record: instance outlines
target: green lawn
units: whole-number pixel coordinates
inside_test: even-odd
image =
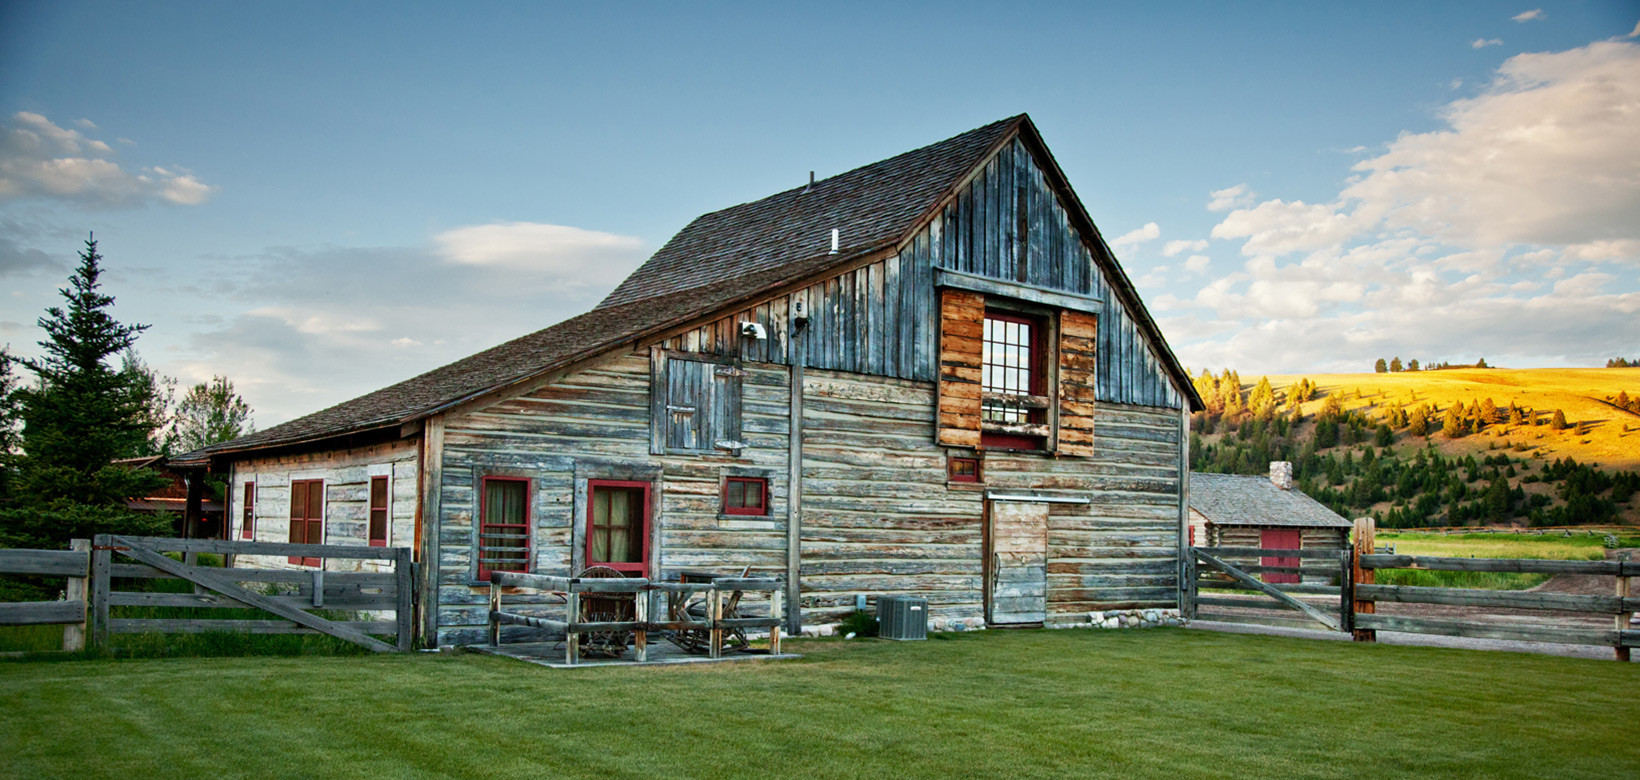
[[[155,778],[642,777],[994,777],[1249,778],[1314,777],[1603,778],[1640,776],[1640,666],[1568,658],[1325,642],[1158,628],[1145,631],[994,631],[915,643],[812,641],[790,643],[805,659],[678,667],[553,670],[475,654],[347,657],[0,662],[0,777]]]

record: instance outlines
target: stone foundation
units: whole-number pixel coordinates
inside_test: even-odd
[[[1164,626],[1183,626],[1186,621],[1177,609],[1124,609],[1119,610],[1093,611],[1087,614],[1092,628],[1148,628]]]

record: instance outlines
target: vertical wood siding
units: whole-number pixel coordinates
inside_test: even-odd
[[[973,490],[948,490],[945,451],[934,443],[935,399],[932,385],[878,379],[826,371],[806,372],[804,385],[801,580],[804,623],[832,623],[854,609],[856,595],[909,594],[929,598],[931,618],[983,619],[983,494]]]
[[[1000,150],[971,182],[899,254],[739,312],[668,340],[664,347],[789,365],[794,340],[803,340],[808,367],[925,381],[938,379],[937,308],[932,279],[935,267],[1100,299],[1096,390],[1099,401],[1179,409],[1184,401],[1130,313],[1119,300],[1033,156],[1018,140]],[[742,339],[737,325],[741,320],[762,323],[770,336],[767,340]],[[807,328],[796,329],[791,303],[805,300],[810,314]]]
[[[230,470],[228,522],[233,539],[241,539],[243,484],[250,481],[256,484],[254,541],[289,542],[290,482],[294,479],[324,479],[324,544],[368,546],[369,478],[385,471],[390,475],[390,547],[414,547],[418,468],[416,444],[412,439],[360,448],[241,460],[233,463]],[[335,560],[326,561],[326,570],[390,570],[392,561]],[[247,565],[266,568],[300,568],[281,556],[240,556]]]
[[[1058,450],[1065,455],[1090,456],[1095,454],[1096,392],[1096,348],[1097,326],[1095,316],[1081,312],[1065,310],[1060,319],[1059,337]]]
[[[623,356],[516,399],[446,421],[440,537],[440,644],[482,642],[487,612],[487,587],[473,587],[475,485],[484,474],[530,477],[533,571],[556,575],[570,575],[578,543],[577,489],[584,507],[585,478],[658,475],[652,521],[656,529],[652,576],[672,578],[679,569],[738,570],[746,566],[768,574],[784,573],[786,550],[787,453],[788,369],[765,364],[744,364],[742,438],[749,446],[733,458],[728,453],[650,455],[650,362],[647,354]],[[733,469],[768,470],[771,513],[766,517],[721,517],[721,479]],[[515,599],[524,608],[552,614],[555,600],[521,595]]]
[[[948,289],[941,291],[940,359],[938,437],[939,444],[973,447],[980,445],[981,421],[981,390],[983,347],[984,297],[975,293]]]

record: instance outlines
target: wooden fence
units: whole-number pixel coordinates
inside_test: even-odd
[[[1351,632],[1356,641],[1376,641],[1377,630],[1464,637],[1613,647],[1618,660],[1629,660],[1631,648],[1640,646],[1640,633],[1630,625],[1630,617],[1640,610],[1640,599],[1632,593],[1631,577],[1640,577],[1640,563],[1623,560],[1586,561],[1433,557],[1386,553],[1377,548],[1375,522],[1368,518],[1356,521],[1353,545],[1343,550],[1297,550],[1246,548],[1190,548],[1182,597],[1183,614],[1192,619],[1290,627],[1317,627]],[[1376,584],[1376,572],[1391,569],[1591,575],[1614,577],[1611,595],[1605,595]],[[1535,623],[1432,616],[1378,614],[1378,605],[1385,602],[1487,608],[1539,613]],[[1564,613],[1610,616],[1613,623],[1609,629],[1571,623]],[[1269,573],[1331,579],[1331,583],[1268,583],[1260,579]],[[1263,565],[1267,558],[1297,559],[1298,566]]]
[[[0,550],[0,573],[24,573],[68,577],[67,599],[63,601],[0,605],[0,624],[65,623],[64,650],[82,650],[87,639],[100,646],[108,646],[112,634],[143,633],[194,633],[216,631],[259,633],[323,633],[378,651],[409,651],[413,633],[413,576],[410,549],[396,548],[98,535],[93,541],[74,540],[71,551]],[[192,562],[199,553],[315,558],[389,561],[391,570],[371,572],[326,571],[322,568],[270,569],[203,567]],[[269,614],[268,619],[216,619],[201,617],[114,617],[113,607],[256,609]],[[192,583],[192,593],[115,590],[117,582],[168,579]],[[375,638],[382,635],[395,635],[394,645]],[[386,612],[394,613],[390,621],[371,616]],[[183,562],[165,553],[183,553]]]
[[[1192,619],[1271,626],[1315,628],[1317,624],[1330,630],[1341,630],[1348,623],[1349,601],[1347,593],[1351,575],[1350,549],[1276,549],[1220,547],[1193,547],[1186,565],[1184,601],[1185,615]],[[1260,575],[1298,575],[1300,583],[1266,583]],[[1265,565],[1261,562],[1267,558],[1297,559],[1298,566]],[[1246,563],[1248,558],[1262,563]]]
[[[63,648],[66,652],[84,649],[87,612],[87,580],[91,542],[83,539],[73,539],[69,550],[0,549],[0,574],[14,574],[67,577],[65,599],[54,601],[0,603],[0,625],[64,625]]]
[[[737,629],[768,628],[770,654],[780,655],[783,583],[779,578],[720,577],[707,582],[653,582],[645,578],[570,578],[510,572],[492,572],[490,584],[489,645],[500,646],[502,625],[519,625],[565,633],[565,664],[579,664],[582,640],[586,634],[631,631],[636,662],[643,663],[648,658],[648,634],[652,631],[700,631],[708,633],[708,657],[722,657],[725,632]],[[563,595],[566,600],[564,621],[509,612],[502,607],[506,588],[520,588]],[[633,619],[624,621],[583,621],[581,615],[582,595],[605,596],[629,594],[634,602]],[[727,594],[768,592],[769,616],[747,617],[726,612]],[[704,595],[707,607],[703,616],[692,615],[686,607],[690,596]],[[664,594],[669,607],[659,620],[652,619],[653,595]]]

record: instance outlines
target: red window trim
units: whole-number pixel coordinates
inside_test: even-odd
[[[492,570],[484,567],[483,558],[484,547],[483,536],[486,528],[523,528],[526,536],[524,548],[526,562],[524,572],[529,570],[529,561],[533,560],[533,535],[530,531],[531,519],[530,479],[525,477],[485,476],[481,478],[479,498],[477,553],[475,560],[478,569],[477,578],[481,581],[489,581]],[[494,524],[483,521],[487,514],[487,485],[492,482],[516,482],[524,484],[524,492],[522,525],[514,524]]]
[[[241,513],[242,517],[241,524],[241,539],[255,540],[255,515],[256,483],[252,481],[243,482]]]
[[[391,534],[391,507],[392,503],[391,488],[391,478],[387,475],[375,475],[370,477],[370,483],[367,513],[367,536],[369,546],[378,547],[387,547]],[[382,537],[378,539],[373,535],[374,513],[379,510],[383,512]],[[384,504],[379,507],[374,504],[375,492],[375,485],[377,480],[381,480],[384,484]]]
[[[304,543],[313,544],[323,544],[326,535],[325,518],[327,507],[324,479],[292,479],[290,485],[291,511],[295,511],[294,497],[297,484],[306,484],[306,495],[310,496],[313,487],[317,486],[320,492],[320,509],[318,518],[306,517],[306,509],[311,503],[311,499],[303,501],[303,518],[291,517],[292,524],[299,521],[304,523],[303,536]],[[289,564],[313,567],[322,566],[322,559],[315,557],[289,556],[287,560]],[[314,523],[318,525],[320,540],[315,542],[308,538]]]
[[[1031,364],[1029,368],[1029,395],[1046,396],[1047,355],[1044,348],[1047,325],[1046,317],[988,308],[982,313],[982,327],[985,320],[1022,324],[1030,326],[1030,336]],[[1045,450],[1048,445],[1046,438],[1019,434],[985,432],[981,431],[981,445],[989,448],[1024,450]],[[1033,412],[1026,418],[1035,423],[1044,422],[1040,412]]]
[[[586,566],[604,566],[625,573],[647,578],[652,553],[650,540],[652,519],[652,483],[644,481],[631,481],[594,479],[587,481],[584,561]],[[594,493],[597,487],[628,488],[641,488],[643,492],[642,528],[640,537],[643,550],[642,561],[638,563],[615,563],[594,561],[593,554]]]
[[[731,515],[756,516],[767,516],[769,512],[769,479],[760,477],[747,477],[733,476],[726,477],[723,485],[722,510],[724,514]],[[760,485],[761,505],[753,507],[730,507],[728,499],[728,489],[730,484],[735,482],[748,483],[756,483]]]
[[[982,481],[982,468],[980,458],[968,456],[951,456],[948,461],[948,479],[953,482],[970,483],[978,483]],[[974,471],[972,475],[961,475],[957,473],[956,464],[962,460],[974,463]]]

